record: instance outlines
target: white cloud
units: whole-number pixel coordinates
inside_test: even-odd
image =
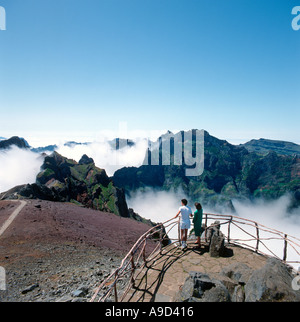
[[[79,144],[70,146],[60,145],[56,152],[64,156],[72,159],[78,162],[84,153],[89,157],[93,158],[96,166],[100,168],[105,169],[108,175],[111,176],[113,175],[115,171],[125,166],[138,166],[142,165],[147,147],[148,141],[140,139],[136,141],[134,146],[130,147],[131,146],[122,147],[124,148],[118,150],[114,150],[107,141],[98,142],[94,142],[86,144]]]
[[[233,201],[234,206],[239,216],[251,219],[251,220],[258,221],[262,224],[276,229],[282,231],[283,227],[285,230],[283,231],[291,234],[296,233],[295,228],[300,225],[300,209],[295,209],[293,213],[288,213],[288,208],[291,202],[290,196],[288,194],[283,196],[276,200],[268,201],[261,199],[256,200],[251,202],[250,201],[246,202]]]
[[[39,172],[41,166],[43,162],[43,157],[37,154],[25,149],[21,149],[13,145],[9,150],[0,150],[0,192],[6,191],[18,185],[30,183],[34,183],[36,180],[36,176]]]
[[[145,218],[150,219],[155,222],[164,222],[173,217],[178,213],[178,209],[181,205],[181,199],[185,198],[184,193],[180,190],[176,192],[172,191],[173,192],[161,191],[148,188],[144,191],[139,191],[135,193],[131,194],[131,197],[127,199],[128,206]]]
[[[266,201],[261,199],[251,202],[242,202],[234,201],[233,203],[238,214],[241,217],[252,220],[267,227],[266,229],[260,225],[259,236],[263,243],[259,243],[259,250],[265,253],[273,256],[274,254],[282,259],[284,250],[284,241],[282,238],[286,233],[291,241],[300,245],[300,241],[293,239],[293,237],[300,238],[299,234],[300,228],[300,208],[295,209],[291,212],[287,211],[291,202],[291,197],[287,194],[278,199],[271,201]],[[287,254],[287,261],[300,261],[300,257],[290,245],[296,246],[295,245],[289,242]],[[233,233],[240,238],[251,238],[235,226],[233,229]],[[254,226],[248,229],[256,237],[256,230]],[[278,234],[269,233],[268,228],[276,230],[281,233]],[[249,243],[254,247],[256,244],[256,240]],[[297,268],[300,264],[293,264]],[[300,247],[296,247],[299,253]]]

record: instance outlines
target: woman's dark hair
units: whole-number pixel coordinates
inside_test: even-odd
[[[197,210],[201,210],[202,208],[201,204],[198,202],[197,203],[196,201],[195,206]]]
[[[186,199],[182,199],[181,202],[185,205],[187,205],[187,200]]]

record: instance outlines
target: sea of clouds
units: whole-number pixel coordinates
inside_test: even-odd
[[[108,176],[112,176],[115,171],[125,166],[140,166],[143,162],[148,144],[147,140],[142,139],[136,141],[133,147],[126,146],[121,149],[117,150],[113,148],[108,141],[93,142],[86,144],[70,144],[66,145],[62,143],[57,147],[56,151],[67,158],[72,159],[78,162],[84,154],[85,154],[94,159],[95,165],[100,168],[105,169]],[[0,150],[0,192],[6,191],[18,185],[30,183],[34,183],[37,175],[40,171],[44,158],[40,153],[36,153],[26,149],[21,149],[15,146],[13,146],[5,150]],[[46,154],[51,154],[51,151],[45,151]]]
[[[125,147],[119,150],[113,149],[108,141],[94,142],[87,144],[59,145],[56,151],[62,155],[78,162],[84,153],[93,158],[97,167],[104,168],[109,176],[112,176],[115,171],[125,166],[140,166],[143,162],[148,144],[148,140],[138,140],[134,146],[130,147]],[[290,195],[285,195],[277,200],[271,201],[262,200],[250,201],[242,201],[234,200],[233,204],[236,210],[235,214],[229,214],[227,209],[226,215],[232,215],[256,221],[268,227],[271,227],[292,236],[298,237],[300,229],[300,209],[296,209],[291,212],[288,211],[291,200]],[[9,149],[0,151],[0,192],[3,192],[18,185],[35,182],[36,176],[39,172],[45,158],[40,154],[13,146]],[[195,210],[193,206],[194,202],[202,200],[191,200],[184,194],[182,190],[168,192],[151,189],[147,189],[133,194],[127,199],[128,205],[143,217],[151,220],[155,222],[163,222],[175,216],[180,206],[180,200],[184,198],[188,199],[191,207]],[[276,254],[282,258],[283,246],[283,240],[278,240],[266,241],[266,245],[271,245],[271,249],[276,249]],[[232,225],[231,232],[235,238],[249,238],[241,230]],[[216,209],[204,209],[204,212],[213,213],[220,212],[220,206],[216,204]],[[254,236],[256,233],[255,228],[251,228]],[[294,257],[292,249],[288,255]],[[261,244],[262,249],[267,252],[267,249]],[[251,241],[250,244],[254,245],[257,242]],[[261,232],[261,237],[264,237],[263,232]]]

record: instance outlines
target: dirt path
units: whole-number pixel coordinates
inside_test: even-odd
[[[19,202],[21,203],[13,212],[0,228],[0,238],[2,235],[14,220],[27,203],[27,202],[22,200],[18,200],[14,202]],[[11,201],[13,201],[12,199]]]

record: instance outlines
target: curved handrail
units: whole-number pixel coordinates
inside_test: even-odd
[[[165,244],[178,243],[180,234],[178,219],[172,218],[151,228],[138,239],[123,259],[119,267],[108,276],[96,289],[90,301],[106,301],[113,292],[115,302],[123,301],[127,293],[134,285],[135,280],[145,266],[157,253],[158,249],[162,249]],[[203,218],[205,229],[201,238],[206,238],[206,233],[208,228],[214,225],[227,226],[227,234],[224,234],[228,243],[248,248],[263,255],[272,256],[277,258],[288,264],[295,263],[300,263],[300,260],[287,260],[288,254],[288,249],[293,250],[295,255],[300,259],[300,239],[286,234],[277,230],[258,223],[252,220],[236,216],[230,215],[204,213]],[[272,245],[266,244],[272,241],[284,241],[282,259],[276,254],[276,250],[272,249]],[[118,291],[118,282],[127,281],[127,284],[121,295]],[[174,228],[177,228],[176,235],[173,239],[169,237]],[[209,221],[218,220],[218,223],[212,223],[208,227]],[[254,232],[249,232],[249,227],[254,228]],[[239,238],[239,234],[247,235],[243,238]],[[250,243],[255,241],[255,246]],[[233,232],[232,228],[236,229]],[[241,226],[243,225],[247,228]]]

